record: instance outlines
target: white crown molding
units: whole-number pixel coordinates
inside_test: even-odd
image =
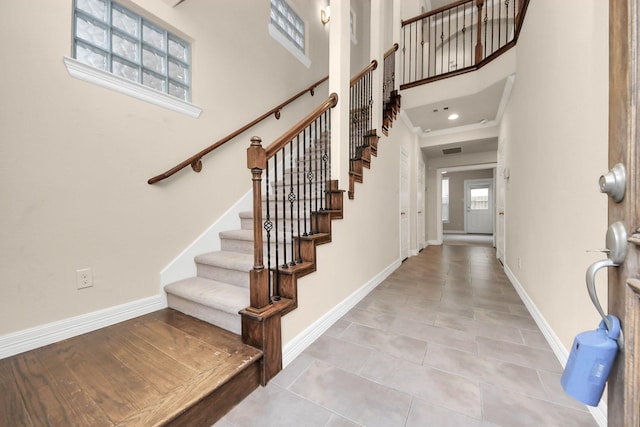
[[[102,328],[165,308],[166,303],[161,295],[157,295],[117,306],[54,322],[9,334],[0,336],[0,359],[8,357],[66,339]]]
[[[401,110],[400,113],[400,117],[409,130],[415,135],[419,134],[419,133],[423,132],[422,128],[414,125],[405,110]]]
[[[67,57],[63,57],[64,63],[70,76],[136,98],[170,110],[184,114],[194,118],[198,118],[203,110],[200,107],[167,94],[150,88],[105,71],[83,63],[75,59]]]

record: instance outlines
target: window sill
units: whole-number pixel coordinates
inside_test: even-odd
[[[269,23],[268,26],[269,34],[284,47],[306,67],[309,68],[311,67],[311,60],[303,53],[299,49],[295,47],[293,43],[282,34],[273,24]]]
[[[88,65],[69,57],[64,57],[63,60],[68,72],[72,77],[95,84],[138,99],[196,118],[200,116],[202,109],[190,103],[123,78]]]

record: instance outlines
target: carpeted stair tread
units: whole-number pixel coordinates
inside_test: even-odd
[[[253,255],[236,252],[226,251],[216,251],[195,256],[195,263],[233,270],[244,271],[248,273],[253,267]],[[252,236],[253,231],[249,230]]]
[[[199,277],[192,277],[165,286],[165,291],[169,293],[190,301],[194,301],[201,305],[235,315],[242,309],[250,305],[249,297],[249,293],[246,288],[242,288],[234,285],[203,278]]]

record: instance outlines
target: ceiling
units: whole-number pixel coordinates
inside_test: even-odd
[[[422,105],[414,108],[405,109],[406,113],[414,126],[421,128],[422,132],[432,132],[472,125],[479,124],[484,120],[491,121],[496,119],[506,83],[505,79],[481,91],[465,96]],[[447,119],[451,113],[457,113],[459,118],[452,120]]]

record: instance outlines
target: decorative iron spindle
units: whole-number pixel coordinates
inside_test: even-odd
[[[521,24],[520,9],[525,8],[529,0],[524,0],[520,3],[512,0],[468,0],[429,12],[402,22],[402,30],[401,85],[412,85],[421,83],[448,73],[461,73],[482,65],[489,56],[501,53],[512,44]]]
[[[273,222],[271,221],[270,206],[269,199],[270,201],[270,191],[269,189],[271,184],[270,179],[270,173],[267,167],[266,174],[266,201],[267,199],[266,208],[266,216],[263,227],[267,234],[266,237],[266,249],[267,271],[270,272],[271,270],[271,232],[273,228]],[[268,282],[269,294],[270,302],[272,302],[274,293],[273,288],[273,280],[272,275],[268,272]],[[261,242],[258,244],[262,244]]]
[[[286,287],[282,287],[282,274],[305,261],[299,239],[323,231],[315,213],[324,210],[330,172],[330,110],[337,104],[337,95],[333,94],[310,115],[266,149],[261,148],[259,137],[254,138],[247,155],[254,179],[254,267],[251,274],[251,306],[253,310],[265,310],[266,306],[284,298],[291,298]],[[262,218],[262,206],[267,207]],[[266,274],[262,274],[266,263]],[[265,181],[261,176],[264,171]]]

